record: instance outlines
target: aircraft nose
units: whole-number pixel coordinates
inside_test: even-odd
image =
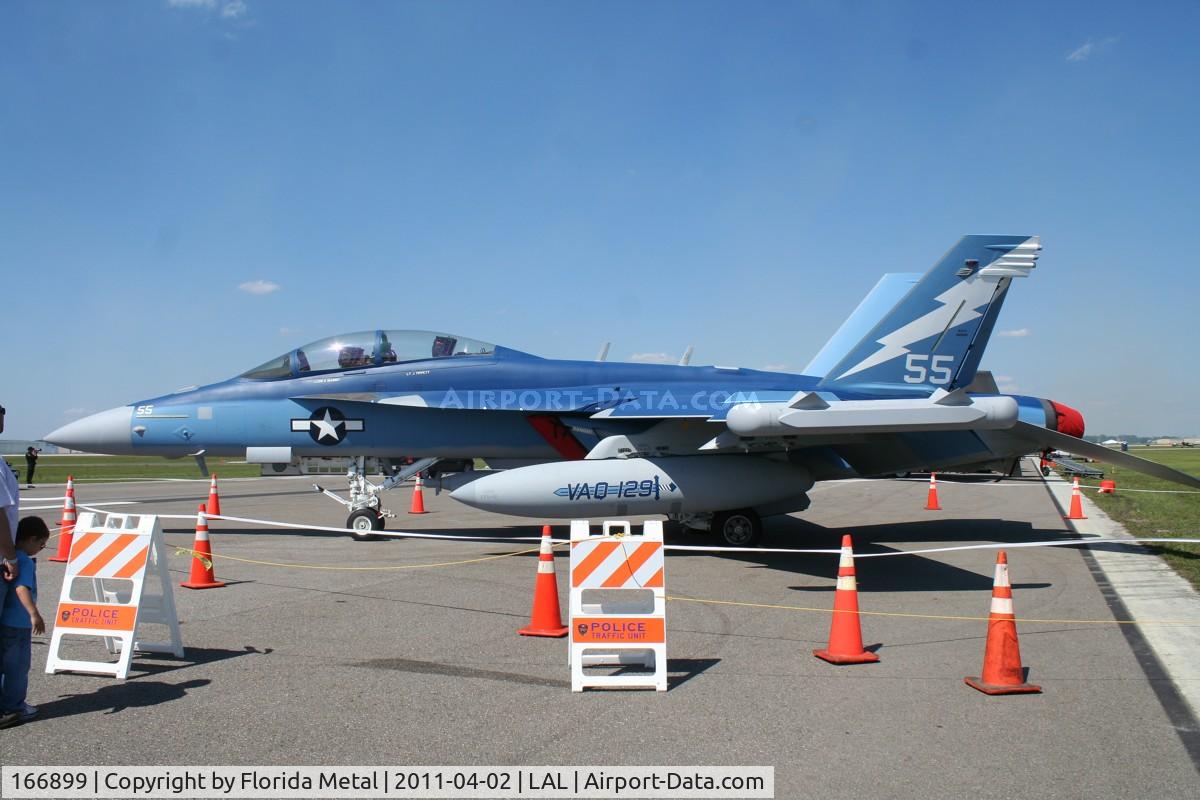
[[[475,482],[471,482],[459,487],[450,493],[450,497],[457,501],[473,507],[476,505],[477,495],[477,490],[475,486]]]
[[[45,441],[67,449],[109,454],[133,454],[132,440],[132,428],[133,406],[122,406],[97,413],[63,426],[44,437]]]

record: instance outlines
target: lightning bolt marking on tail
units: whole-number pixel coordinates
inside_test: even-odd
[[[983,316],[978,309],[990,301],[995,286],[994,282],[982,280],[976,273],[935,298],[940,306],[876,341],[883,347],[838,376],[839,380],[911,352],[910,345],[942,333],[953,319],[958,326]],[[955,320],[955,315],[962,306],[960,317]]]

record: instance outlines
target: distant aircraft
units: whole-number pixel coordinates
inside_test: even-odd
[[[977,368],[1011,282],[1033,271],[1041,248],[1037,236],[964,236],[925,275],[886,275],[801,375],[726,367],[606,362],[606,349],[593,361],[553,360],[453,334],[406,330],[375,330],[330,337],[284,353],[232,379],[114,408],[66,425],[44,438],[63,447],[95,452],[170,456],[243,455],[251,462],[287,463],[300,456],[347,456],[350,499],[325,492],[349,507],[348,528],[365,539],[392,515],[381,503],[381,492],[445,459],[485,459],[493,470],[449,476],[453,498],[474,507],[516,515],[561,518],[662,514],[696,528],[711,527],[728,545],[753,545],[762,533],[762,517],[805,510],[815,481],[891,475],[913,471],[990,469],[1013,475],[1023,454],[1055,447],[1197,487],[1200,479],[1085,441],[1082,414],[1050,399],[1002,394]],[[366,479],[361,465],[365,457],[418,457],[377,486]]]

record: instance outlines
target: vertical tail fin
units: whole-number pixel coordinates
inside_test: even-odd
[[[1027,276],[1036,264],[1041,245],[1037,236],[965,235],[946,255],[944,255],[849,353],[827,373],[817,389],[897,392],[909,394],[926,394],[937,388],[951,390],[971,384],[1012,279]]]
[[[882,276],[874,287],[803,370],[802,374],[816,376],[827,376],[857,345],[865,334],[869,333],[880,320],[906,295],[922,276],[922,273],[889,273]]]

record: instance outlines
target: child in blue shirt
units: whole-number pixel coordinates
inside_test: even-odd
[[[3,660],[0,664],[0,727],[7,727],[33,718],[37,713],[37,708],[26,703],[29,670],[31,663],[31,635],[45,633],[45,623],[36,606],[37,595],[36,562],[33,557],[45,547],[49,538],[49,532],[44,520],[32,516],[19,520],[16,533],[16,546],[19,571],[17,579],[13,582],[0,614],[0,635],[3,639]]]

